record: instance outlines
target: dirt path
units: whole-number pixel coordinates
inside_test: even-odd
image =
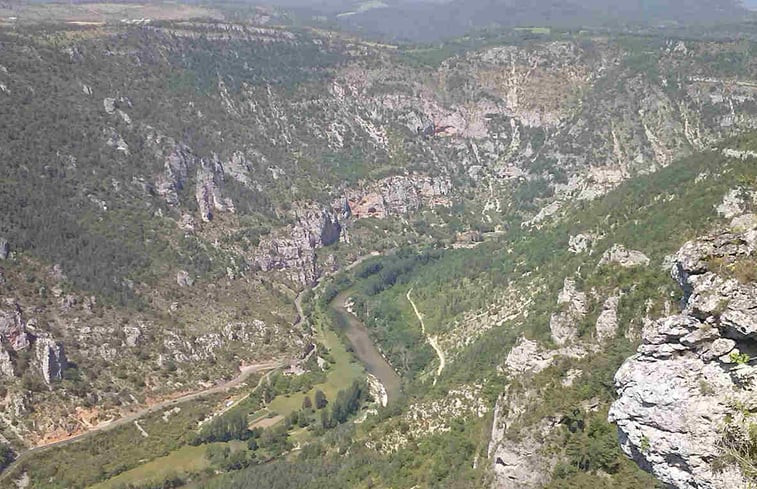
[[[276,369],[284,365],[283,361],[271,361],[241,367],[240,372],[235,378],[210,388],[184,395],[180,397],[163,401],[112,421],[103,423],[80,434],[61,440],[37,446],[21,453],[14,462],[5,469],[0,475],[0,482],[6,480],[16,466],[31,455],[54,448],[69,445],[83,440],[102,432],[110,431],[118,427],[135,422],[146,415],[211,395],[227,391],[242,384],[253,374]]]
[[[438,337],[434,336],[429,336],[426,332],[425,324],[423,318],[416,305],[411,298],[412,288],[408,292],[406,296],[412,307],[421,325],[422,332],[426,337],[428,343],[435,351],[439,359],[439,363],[434,380],[434,386],[436,383],[438,378],[441,374],[446,365],[446,361],[444,353],[439,346],[438,341]]]

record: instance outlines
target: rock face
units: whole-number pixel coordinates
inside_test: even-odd
[[[9,243],[6,239],[2,238],[0,238],[0,260],[6,260],[8,257],[10,253],[10,247]]]
[[[558,305],[563,306],[564,310],[560,312],[553,314],[550,320],[550,328],[553,340],[557,345],[561,346],[575,339],[577,335],[576,322],[586,314],[587,302],[586,294],[577,290],[575,280],[567,277],[564,282],[564,286],[558,297]]]
[[[600,262],[600,265],[613,264],[617,264],[623,267],[629,268],[639,266],[648,266],[650,261],[647,256],[640,252],[635,250],[629,250],[620,244],[616,244],[604,253]]]
[[[535,400],[526,395],[510,393],[509,388],[497,401],[494,414],[495,424],[493,428],[488,454],[493,463],[495,482],[493,486],[498,489],[534,489],[542,487],[549,482],[556,460],[540,451],[541,441],[549,435],[559,422],[558,418],[547,418],[537,425],[520,434],[517,440],[507,439],[505,435],[510,427],[526,412]]]
[[[389,216],[403,216],[418,210],[424,205],[444,205],[448,203],[447,196],[451,191],[452,185],[448,178],[434,178],[425,176],[413,175],[406,176],[402,175],[384,179],[367,189],[359,191],[357,190],[348,192],[347,201],[343,204],[349,211],[350,215],[358,219],[368,217],[385,218]]]
[[[310,209],[295,210],[295,216],[296,222],[279,235],[271,237],[261,243],[260,250],[256,260],[258,265],[263,271],[280,270],[284,271],[292,281],[306,285],[313,285],[321,274],[316,261],[316,250],[325,246],[329,246],[339,241],[343,230],[336,212],[332,209]]]
[[[20,306],[13,301],[9,304],[12,308],[10,312],[0,311],[0,339],[8,343],[13,351],[19,351],[28,348],[30,344],[30,336],[26,331],[26,323],[23,319]]]
[[[14,377],[14,369],[9,352],[0,343],[0,377],[9,378]]]
[[[67,366],[67,362],[63,346],[50,338],[46,337],[39,337],[35,343],[35,357],[44,380],[48,384],[56,380],[62,380],[63,372]]]
[[[757,249],[757,233],[753,230],[739,234],[728,232],[710,236],[685,244],[676,256],[672,274],[684,291],[683,313],[650,323],[643,329],[643,342],[636,355],[627,360],[615,375],[615,382],[619,397],[610,410],[609,420],[617,424],[623,451],[665,483],[681,489],[711,489],[747,487],[747,479],[737,467],[729,463],[727,444],[742,435],[746,427],[742,412],[757,412],[757,367],[747,360],[757,352],[757,283],[730,276],[728,271],[751,265],[748,261]],[[725,462],[725,467],[717,467],[718,461]]]
[[[535,374],[540,372],[552,365],[557,357],[581,358],[587,354],[589,350],[582,345],[575,345],[553,350],[549,350],[542,347],[536,342],[523,337],[521,337],[508,355],[505,361],[505,370],[509,375],[513,376],[525,374]]]
[[[186,145],[180,144],[174,144],[171,149],[167,151],[164,162],[164,172],[156,180],[155,184],[156,192],[165,199],[168,204],[175,206],[179,204],[179,193],[185,186],[189,177],[189,173],[190,169],[195,167],[197,159]]]
[[[203,221],[208,222],[212,220],[215,211],[224,212],[234,212],[234,205],[231,199],[225,198],[221,195],[221,191],[224,179],[224,173],[223,166],[215,154],[212,160],[201,160],[197,175],[196,198],[200,213]]]
[[[615,296],[609,298],[604,302],[602,310],[596,322],[596,332],[597,340],[601,343],[616,337],[618,326],[618,319],[617,315],[620,298],[621,297]]]

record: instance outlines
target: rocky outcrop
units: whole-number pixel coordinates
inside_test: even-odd
[[[599,265],[616,264],[622,267],[629,268],[640,266],[648,266],[650,262],[649,258],[640,251],[626,249],[622,244],[615,244],[612,248],[608,249],[603,255],[600,261]]]
[[[202,220],[208,222],[212,220],[215,211],[224,212],[235,212],[234,203],[228,198],[224,198],[221,192],[224,180],[224,172],[223,167],[217,156],[214,154],[211,160],[202,159],[198,168],[196,190],[196,198]]]
[[[5,260],[9,257],[10,253],[10,245],[8,241],[4,238],[0,238],[0,260]]]
[[[757,368],[750,359],[757,354],[757,287],[751,275],[739,275],[739,270],[754,266],[751,260],[757,250],[757,230],[742,233],[724,232],[686,243],[676,255],[672,273],[684,291],[683,310],[681,314],[648,323],[644,328],[638,353],[625,362],[614,377],[619,397],[612,407],[608,418],[618,426],[622,449],[639,464],[664,482],[680,489],[727,489],[747,486],[747,478],[729,456],[740,435],[743,442],[748,422],[746,418],[757,412]]]
[[[126,346],[132,348],[136,347],[140,344],[142,336],[142,331],[139,327],[133,326],[126,326],[123,330],[125,338],[125,342]]]
[[[23,318],[20,306],[14,300],[10,300],[6,303],[12,308],[10,311],[0,311],[0,339],[8,343],[13,351],[19,351],[28,348],[30,344],[30,336],[26,330],[26,322]]]
[[[487,454],[492,462],[494,479],[492,487],[498,489],[539,489],[550,481],[552,470],[557,462],[555,457],[541,450],[545,440],[549,437],[559,422],[559,418],[553,417],[546,418],[536,425],[523,430],[515,437],[508,437],[508,433],[538,400],[534,391],[512,392],[510,386],[497,401],[494,414],[494,424]]]
[[[105,98],[103,101],[103,106],[106,113],[110,114],[114,114],[116,110],[116,99],[114,98]]]
[[[279,270],[285,271],[291,280],[304,285],[313,285],[320,276],[320,270],[316,258],[316,249],[331,245],[339,241],[342,235],[342,226],[339,220],[338,213],[332,209],[309,208],[294,211],[296,222],[281,233],[266,239],[260,246],[260,250],[256,258],[257,265],[264,271]]]
[[[725,195],[722,202],[716,207],[716,212],[727,219],[731,219],[741,214],[745,211],[746,202],[745,195],[747,192],[740,188],[736,188],[728,191]]]
[[[42,376],[46,383],[50,384],[54,381],[61,380],[63,376],[63,372],[67,366],[67,360],[65,354],[63,345],[48,337],[40,337],[36,339],[34,348],[36,361]]]
[[[561,346],[576,339],[578,333],[576,325],[579,320],[586,314],[587,304],[587,298],[585,293],[577,290],[575,280],[567,277],[564,281],[564,286],[558,297],[558,305],[563,307],[563,310],[552,315],[550,321],[550,328],[553,341],[559,346]]]
[[[596,335],[597,339],[600,343],[608,341],[616,336],[618,328],[618,319],[617,314],[620,301],[620,297],[614,296],[609,298],[604,302],[602,310],[596,322]]]
[[[171,150],[169,150],[164,162],[164,172],[156,180],[155,187],[157,193],[165,199],[168,204],[175,206],[179,204],[179,193],[184,187],[189,177],[189,171],[196,166],[196,158],[188,147],[182,144],[174,144]]]
[[[162,342],[166,353],[161,355],[157,363],[161,364],[168,359],[178,363],[202,362],[217,359],[217,354],[226,350],[231,342],[241,344],[248,348],[259,346],[272,337],[277,337],[284,332],[277,326],[268,324],[258,319],[254,319],[248,322],[230,322],[226,324],[217,332],[206,333],[190,339],[173,331],[162,331]],[[302,338],[291,338],[291,341],[301,347],[306,346]],[[132,336],[135,346],[140,339],[141,334],[135,338]]]
[[[575,345],[552,350],[544,348],[534,341],[521,337],[509,353],[505,361],[505,372],[512,376],[527,374],[536,374],[551,366],[557,357],[581,358],[587,354],[588,350],[580,345]]]
[[[9,378],[14,378],[14,367],[9,353],[0,342],[0,377]]]
[[[190,287],[194,285],[194,278],[186,271],[182,270],[177,272],[177,276],[176,280],[178,285],[181,287]]]
[[[537,374],[552,366],[561,358],[580,359],[598,350],[600,346],[594,342],[580,341],[577,324],[587,314],[587,294],[578,290],[576,281],[569,277],[564,280],[563,288],[559,293],[557,306],[562,309],[551,316],[550,325],[553,340],[560,348],[549,349],[532,340],[521,336],[509,353],[500,372],[519,382],[508,385],[496,404],[488,453],[494,478],[492,487],[496,489],[535,489],[543,487],[550,480],[552,471],[559,460],[559,455],[544,449],[549,439],[557,435],[557,429],[561,418],[557,413],[536,423],[528,422],[525,426],[523,421],[534,406],[541,402],[542,394],[539,389],[532,386],[530,381]],[[610,297],[605,301],[606,319],[607,326],[599,325],[596,339],[609,337],[609,324],[613,322],[610,316],[617,307],[618,297]],[[563,386],[569,386],[583,373],[579,370],[574,369],[565,373],[561,382]],[[523,386],[515,391],[514,385]]]
[[[569,250],[571,253],[578,254],[588,252],[590,251],[593,244],[594,238],[593,236],[585,234],[578,234],[569,238]]]
[[[403,216],[419,210],[423,206],[447,205],[449,203],[448,196],[452,189],[451,181],[447,178],[416,175],[403,175],[386,178],[363,190],[352,190],[347,193],[347,200],[343,206],[343,213],[348,207],[350,215],[358,219],[365,217],[385,218],[391,216]]]

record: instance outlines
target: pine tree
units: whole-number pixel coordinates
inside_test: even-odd
[[[321,409],[325,408],[328,402],[324,393],[320,390],[316,390],[315,395],[315,403],[316,409]]]
[[[312,402],[309,396],[305,396],[302,403],[302,409],[306,411],[312,409]]]

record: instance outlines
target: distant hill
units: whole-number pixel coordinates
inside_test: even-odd
[[[738,0],[632,0],[621,2],[609,2],[605,0],[535,0],[528,2],[516,0],[451,0],[446,2],[406,1],[383,2],[387,7],[361,10],[352,9],[351,15],[337,17],[342,25],[367,33],[389,38],[417,41],[430,41],[445,37],[460,35],[475,29],[496,26],[544,25],[566,27],[593,25],[661,24],[672,25],[709,23],[742,19],[746,12]],[[752,6],[757,5],[756,0],[748,0]]]

